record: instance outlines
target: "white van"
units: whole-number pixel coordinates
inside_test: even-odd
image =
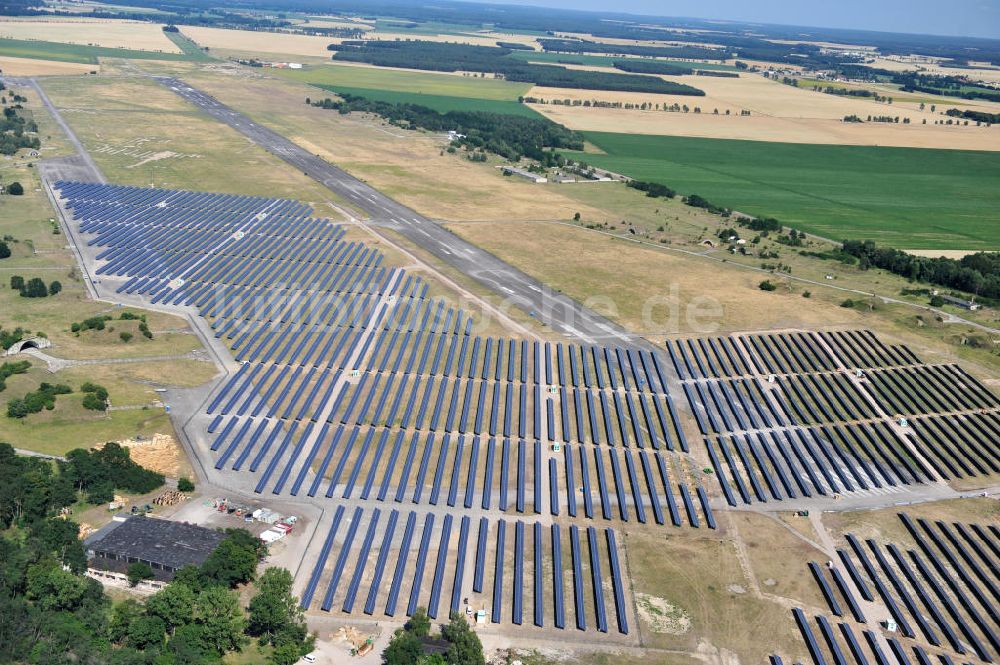
[[[312,664],[317,662],[317,658],[315,653],[311,653],[303,656],[302,660],[303,662]]]

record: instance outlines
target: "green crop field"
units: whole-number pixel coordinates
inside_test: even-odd
[[[300,70],[273,70],[277,74],[298,81],[319,86],[350,88],[487,100],[510,101],[515,102],[530,89],[531,84],[453,75],[331,64],[306,67]]]
[[[391,103],[404,103],[421,105],[443,113],[451,111],[481,111],[537,118],[543,117],[527,106],[516,101],[493,100],[402,92],[340,86],[320,85],[316,87],[336,93],[343,93],[361,96],[369,99]]]
[[[869,239],[901,249],[967,249],[1000,250],[1000,224],[995,213],[1000,207],[1000,152],[798,144],[586,132],[587,139],[607,154],[567,153],[594,165],[640,179],[664,183],[683,194],[696,193],[717,204],[730,207],[745,213],[777,218],[788,225],[832,239]]]
[[[0,55],[4,56],[81,63],[96,64],[99,57],[107,57],[131,59],[168,60],[173,61],[191,59],[185,54],[169,53],[89,46],[54,42],[0,38]]]

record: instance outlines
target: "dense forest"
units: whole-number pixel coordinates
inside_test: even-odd
[[[702,96],[704,92],[693,87],[663,80],[657,77],[566,69],[560,66],[530,64],[518,59],[509,57],[512,51],[504,48],[423,41],[348,41],[340,45],[340,50],[333,55],[334,60],[368,63],[379,66],[409,68],[436,71],[469,71],[496,74],[508,80],[552,87],[597,90],[608,90]]]
[[[956,117],[983,123],[992,124],[1000,123],[1000,113],[993,113],[971,110],[950,109],[945,112],[946,116]]]
[[[628,72],[661,75],[689,75],[693,73],[692,69],[685,66],[681,63],[647,59],[631,58],[626,58],[613,61],[613,66],[618,69]]]
[[[729,56],[725,50],[690,46],[650,46],[613,44],[581,40],[551,39],[542,39],[538,41],[544,50],[552,52],[600,54],[625,55],[632,55],[650,57],[663,57],[708,60],[724,60]],[[661,34],[659,38],[661,39],[665,36]]]
[[[99,582],[83,575],[87,562],[78,524],[61,513],[79,500],[81,485],[110,482],[119,489],[131,484],[146,469],[130,467],[127,450],[108,443],[104,455],[75,450],[66,462],[17,455],[11,446],[0,442],[0,662],[47,665],[200,665],[221,663],[225,654],[242,649],[252,637],[268,648],[270,665],[293,665],[314,646],[292,592],[292,575],[283,568],[269,568],[255,584],[256,591],[245,610],[236,589],[254,580],[259,559],[267,552],[261,542],[244,529],[227,529],[225,539],[200,568],[190,566],[181,570],[168,586],[141,603],[133,599],[112,601]],[[128,577],[137,583],[153,573],[146,564],[131,563]]]
[[[993,300],[1000,299],[1000,252],[982,252],[965,256],[960,259],[920,257],[895,249],[878,246],[871,240],[859,241],[848,240],[843,242],[843,252],[857,258],[859,267],[866,269],[871,267],[880,268],[912,280],[955,289]]]
[[[358,112],[373,113],[400,127],[441,132],[454,131],[465,136],[455,139],[455,144],[473,150],[482,149],[515,161],[524,156],[547,163],[553,155],[543,148],[578,150],[583,148],[582,137],[560,125],[541,117],[535,118],[476,111],[451,111],[443,113],[416,104],[397,104],[371,100],[356,95],[342,94],[342,101],[327,99],[307,102],[319,107],[336,110],[342,113]]]

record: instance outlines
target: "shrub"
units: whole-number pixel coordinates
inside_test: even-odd
[[[139,582],[153,578],[153,572],[148,564],[141,562],[130,563],[127,569],[127,575],[130,586],[135,587]]]
[[[940,295],[936,295],[931,297],[929,302],[930,306],[935,307],[941,307],[945,304],[945,300]]]
[[[23,297],[32,298],[43,298],[49,295],[48,286],[39,278],[35,277],[28,280],[20,291],[20,295]]]
[[[128,343],[133,337],[132,333],[131,333],[124,331],[122,332],[121,332],[119,336],[121,340],[125,343]]]
[[[90,383],[86,383],[81,387],[81,391],[85,393],[82,403],[83,407],[90,410],[99,411],[105,411],[107,408],[108,392],[104,387]]]
[[[851,299],[845,299],[841,304],[840,306],[846,308],[851,308],[855,307],[855,301]]]
[[[179,491],[184,492],[193,492],[195,489],[195,485],[189,478],[185,477],[180,477],[178,480],[177,487]]]
[[[768,280],[763,280],[765,281],[760,282],[758,286],[760,290],[767,291],[772,291],[776,290],[777,286]]]

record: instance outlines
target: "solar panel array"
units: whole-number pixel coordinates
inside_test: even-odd
[[[987,475],[1000,471],[1000,399],[957,365],[923,365],[907,347],[884,344],[869,331],[849,331],[738,335],[668,342],[668,351],[699,426],[708,455],[729,505],[858,492],[885,492],[910,484]]]
[[[1000,529],[995,524],[979,525],[915,519],[904,513],[898,514],[916,548],[846,534],[847,547],[837,550],[837,566],[822,567],[812,562],[809,566],[834,616],[815,616],[819,637],[802,609],[793,610],[794,617],[814,663],[823,664],[831,660],[838,665],[871,662],[865,654],[878,663],[891,663],[875,635],[881,628],[860,610],[862,600],[884,607],[897,626],[897,633],[886,640],[895,662],[910,663],[908,652],[919,663],[939,662],[943,665],[951,665],[953,656],[959,662],[996,662],[1000,654]],[[832,629],[831,620],[837,622],[840,635]],[[864,636],[864,646],[857,637],[856,630]]]
[[[668,386],[668,356],[645,350],[533,341],[477,335],[470,315],[429,294],[429,285],[418,276],[388,265],[379,250],[349,239],[344,227],[315,217],[309,206],[281,199],[63,182],[56,186],[97,258],[96,276],[125,293],[162,305],[190,308],[204,318],[240,365],[207,400],[204,416],[211,465],[220,472],[247,479],[257,493],[328,501],[334,515],[302,605],[343,612],[412,612],[416,604],[453,607],[457,597],[482,584],[481,558],[468,573],[454,550],[469,554],[470,515],[487,515],[488,551],[498,562],[490,606],[512,612],[511,621],[519,624],[524,590],[529,588],[535,624],[608,630],[601,579],[610,579],[617,630],[628,633],[623,576],[613,526],[626,522],[716,528],[707,494],[678,455],[689,450]],[[532,573],[564,556],[567,586]],[[541,541],[531,539],[557,516],[574,524]],[[523,551],[530,539],[532,567],[524,568]],[[383,569],[397,560],[393,576]],[[513,562],[513,574],[501,574]]]

